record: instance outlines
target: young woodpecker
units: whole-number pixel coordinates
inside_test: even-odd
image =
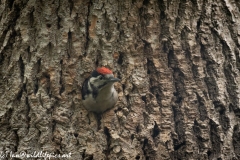
[[[101,113],[113,107],[116,103],[118,99],[118,94],[115,89],[114,87],[114,83],[120,81],[120,79],[116,78],[114,78],[112,71],[107,68],[103,67],[99,68],[98,68],[92,72],[92,74],[88,79],[87,78],[83,84],[82,90],[82,94],[83,104],[86,109],[93,112],[100,113]]]

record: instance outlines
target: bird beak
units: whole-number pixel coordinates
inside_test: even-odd
[[[110,77],[108,81],[111,82],[117,82],[121,80],[119,78],[111,77],[111,79]]]

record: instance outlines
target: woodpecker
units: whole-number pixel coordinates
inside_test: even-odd
[[[84,107],[89,111],[95,112],[97,113],[101,113],[113,107],[116,103],[118,99],[118,94],[114,87],[114,83],[120,81],[120,79],[114,77],[112,71],[109,69],[105,67],[100,67],[93,71],[90,77],[85,80],[82,87],[82,98]]]

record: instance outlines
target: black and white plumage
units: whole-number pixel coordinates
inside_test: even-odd
[[[89,111],[95,112],[97,113],[101,113],[113,107],[116,103],[118,99],[118,94],[115,89],[114,87],[114,83],[120,81],[120,79],[114,77],[112,71],[107,68],[103,67],[99,68],[98,68],[92,72],[92,74],[88,79],[87,78],[83,84],[82,91],[82,98],[84,107]]]

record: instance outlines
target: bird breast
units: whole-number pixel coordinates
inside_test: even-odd
[[[95,99],[92,96],[92,94],[88,95],[91,97],[86,98],[83,102],[84,105],[87,110],[99,113],[104,112],[104,111],[113,107],[117,101],[118,97],[118,95],[113,85],[112,85],[104,88],[99,91]]]

